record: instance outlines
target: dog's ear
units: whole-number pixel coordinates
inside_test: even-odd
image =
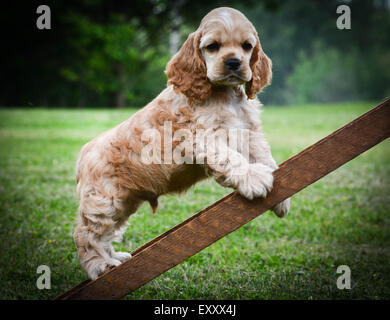
[[[172,58],[167,65],[165,72],[168,78],[168,85],[172,84],[176,90],[181,92],[193,101],[200,102],[208,98],[211,92],[211,85],[207,77],[206,65],[201,56],[199,47],[200,37],[200,33],[195,32],[189,35],[189,36],[181,48]]]
[[[247,95],[249,99],[254,99],[257,93],[261,91],[264,87],[270,84],[272,76],[272,61],[268,57],[262,50],[258,36],[256,36],[257,40],[256,46],[255,46],[251,57],[250,64],[251,69],[252,73],[252,79],[246,84],[245,89]]]

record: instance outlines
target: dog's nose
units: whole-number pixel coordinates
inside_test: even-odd
[[[226,60],[225,59],[225,64],[228,69],[232,71],[237,71],[239,68],[241,64],[241,61],[239,59],[235,58],[230,58]]]

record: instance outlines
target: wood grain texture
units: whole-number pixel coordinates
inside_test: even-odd
[[[274,186],[272,192],[264,199],[256,199],[250,202],[234,192],[225,197],[171,229],[132,252],[133,257],[119,266],[112,269],[94,281],[85,281],[57,298],[58,299],[118,299],[137,289],[150,281],[253,219],[287,198],[293,195],[357,156],[390,136],[390,98],[380,105],[359,117],[281,164],[279,169],[274,172]]]

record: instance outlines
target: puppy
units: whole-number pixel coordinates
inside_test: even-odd
[[[273,171],[278,168],[263,134],[259,114],[260,104],[255,95],[271,81],[271,61],[263,51],[255,29],[249,20],[238,10],[223,7],[213,10],[204,17],[198,29],[188,37],[181,49],[172,58],[165,69],[168,80],[167,87],[149,104],[120,125],[98,136],[82,148],[76,166],[77,194],[80,200],[79,212],[80,218],[74,234],[79,259],[89,278],[95,279],[110,267],[118,265],[132,256],[125,252],[114,252],[111,242],[119,239],[126,227],[128,218],[144,201],[148,201],[155,212],[160,194],[183,192],[197,182],[211,176],[221,185],[235,189],[245,198],[265,197],[273,185]],[[272,209],[281,218],[288,213],[290,204],[288,198]],[[245,138],[237,139],[234,148],[231,143],[236,137],[230,134],[232,130],[246,132]]]

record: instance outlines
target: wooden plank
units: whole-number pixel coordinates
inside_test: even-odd
[[[274,172],[274,188],[267,198],[248,201],[235,192],[232,193],[132,252],[133,257],[119,266],[112,269],[94,281],[85,281],[56,299],[118,299],[137,289],[178,264],[265,212],[281,201],[293,195],[357,156],[390,136],[390,98],[380,105],[344,126],[281,164],[279,169]]]

